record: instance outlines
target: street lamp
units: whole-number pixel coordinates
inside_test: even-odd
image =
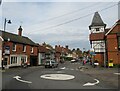
[[[3,44],[2,43],[3,48],[2,46],[3,50],[2,56],[3,54],[2,63],[2,71],[4,69],[3,65],[4,65],[3,61],[5,56],[5,47],[3,46],[5,46],[4,42],[5,44],[4,40],[5,42],[4,36],[5,38],[5,35],[6,23],[11,24],[11,20],[7,20],[5,17],[4,23],[4,27],[3,32],[4,30],[3,37],[4,41],[2,42]]]
[[[6,28],[6,23],[11,24],[11,20],[7,20],[5,17],[4,26],[4,32]]]

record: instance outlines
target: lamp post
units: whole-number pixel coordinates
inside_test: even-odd
[[[3,62],[5,58],[5,47],[4,49],[5,43],[5,33],[6,27],[6,23],[11,24],[11,20],[7,20],[5,17],[4,23],[4,27],[3,31],[4,31],[2,35],[4,40],[2,45],[3,47],[2,46],[3,50],[2,56],[3,54],[2,63],[2,69],[4,69],[3,64],[4,66],[4,62]]]
[[[6,23],[11,24],[11,20],[7,20],[5,17],[4,24],[4,32],[6,28]]]

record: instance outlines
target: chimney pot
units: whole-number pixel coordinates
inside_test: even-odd
[[[22,30],[23,30],[21,26],[20,26],[18,30],[18,35],[21,36],[22,36]]]

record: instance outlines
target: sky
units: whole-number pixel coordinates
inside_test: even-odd
[[[117,3],[118,5],[118,0],[114,0],[114,2],[111,0],[107,1],[109,0],[104,1],[98,0],[101,2],[95,2],[94,0],[90,0],[88,3],[86,0],[82,1],[78,0],[52,0],[25,0],[4,0],[1,5],[0,8],[0,28],[2,31],[5,18],[8,20],[10,19],[12,22],[11,24],[7,24],[6,27],[6,31],[9,32],[17,34],[19,26],[22,26],[23,30],[23,36],[26,36],[33,40],[34,42],[39,43],[41,44],[45,42],[52,45],[53,46],[57,45],[61,45],[63,46],[67,45],[71,48],[77,48],[89,50],[90,49],[89,34],[90,34],[89,25],[91,24],[93,16],[96,11],[98,11],[103,20],[107,25],[107,27],[112,27],[114,24],[118,19],[118,8]]]

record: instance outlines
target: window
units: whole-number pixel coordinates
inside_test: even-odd
[[[26,63],[27,62],[26,57],[27,56],[22,56],[21,58],[21,62]]]
[[[17,57],[16,56],[12,56],[11,59],[11,64],[16,64],[17,62]]]
[[[99,28],[96,28],[96,31],[99,31]]]
[[[23,45],[23,52],[26,52],[26,45]]]
[[[31,47],[31,53],[33,53],[33,47]]]
[[[12,46],[12,51],[16,51],[16,44],[14,42]]]
[[[120,37],[118,37],[118,48],[120,51]]]

